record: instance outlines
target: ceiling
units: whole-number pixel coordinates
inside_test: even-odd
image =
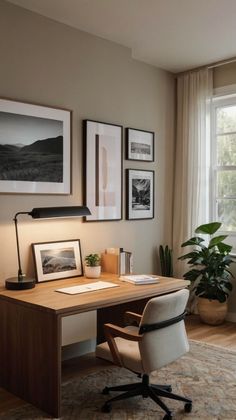
[[[131,57],[173,72],[177,72],[236,56],[236,0],[231,0],[6,0],[10,2],[55,20],[130,48],[133,52]]]

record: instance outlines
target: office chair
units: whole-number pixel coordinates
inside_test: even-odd
[[[104,330],[107,341],[96,346],[96,356],[100,358],[108,360],[119,366],[124,367],[142,377],[142,382],[104,388],[103,394],[109,394],[110,391],[117,391],[124,392],[108,400],[102,407],[102,412],[110,412],[112,403],[116,401],[140,395],[144,398],[149,397],[161,407],[166,413],[162,420],[168,420],[173,418],[172,412],[162,400],[161,397],[183,401],[185,404],[184,408],[185,412],[191,412],[192,408],[192,400],[172,393],[171,385],[155,385],[149,383],[149,374],[174,361],[189,351],[189,346],[184,323],[185,309],[189,295],[189,291],[185,289],[170,294],[150,299],[146,305],[142,315],[140,315],[130,312],[126,312],[126,317],[138,323],[138,328],[132,325],[124,328],[111,324],[104,324]]]

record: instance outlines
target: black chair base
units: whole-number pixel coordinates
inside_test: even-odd
[[[136,396],[140,395],[144,398],[150,397],[153,401],[157,403],[166,413],[163,419],[166,420],[172,419],[173,417],[172,413],[163,401],[159,397],[167,398],[176,400],[183,401],[185,404],[184,408],[185,412],[191,412],[192,408],[192,400],[178,395],[171,392],[172,390],[171,385],[161,385],[149,384],[149,377],[146,373],[142,377],[142,382],[111,387],[105,387],[102,393],[105,394],[109,394],[110,391],[124,391],[123,393],[117,396],[110,399],[104,404],[102,408],[102,412],[110,412],[112,408],[111,404],[116,401],[130,398]]]

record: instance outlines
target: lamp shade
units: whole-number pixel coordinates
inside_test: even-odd
[[[28,213],[31,217],[35,219],[48,218],[60,218],[73,217],[77,217],[86,216],[91,214],[90,210],[85,206],[65,206],[63,207],[47,207],[33,208],[32,211]]]

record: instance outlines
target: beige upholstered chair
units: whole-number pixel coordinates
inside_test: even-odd
[[[178,400],[185,402],[185,411],[190,412],[192,408],[192,400],[172,393],[171,385],[153,385],[149,384],[149,374],[153,371],[157,370],[179,358],[189,350],[184,321],[185,309],[189,294],[188,290],[184,289],[170,294],[154,298],[148,301],[141,316],[130,312],[125,313],[129,318],[138,323],[138,327],[130,326],[124,328],[111,324],[104,324],[104,330],[107,341],[97,346],[96,351],[96,356],[110,361],[120,366],[124,367],[138,374],[142,377],[142,381],[130,384],[105,388],[102,393],[107,394],[111,391],[124,391],[124,393],[118,395],[108,400],[102,408],[103,413],[111,411],[111,403],[115,401],[141,395],[145,398],[150,396],[165,412],[164,420],[172,419],[172,413],[160,397],[168,398]]]

